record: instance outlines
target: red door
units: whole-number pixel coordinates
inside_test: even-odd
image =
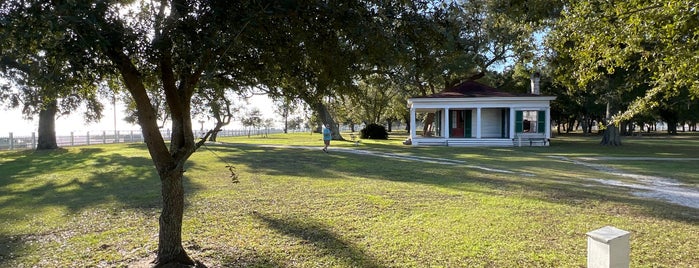
[[[451,111],[450,112],[450,137],[457,138],[461,138],[465,137],[464,126],[464,111],[462,110],[453,110]]]

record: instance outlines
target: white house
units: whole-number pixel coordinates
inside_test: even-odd
[[[542,96],[538,94],[538,79],[532,79],[532,92],[525,94],[516,94],[499,91],[491,87],[472,81],[468,81],[436,94],[411,98],[407,101],[410,108],[410,140],[413,146],[428,145],[459,146],[548,146],[551,135],[550,101],[555,100],[554,96]]]

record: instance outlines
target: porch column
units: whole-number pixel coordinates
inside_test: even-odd
[[[450,130],[451,132],[450,125],[450,113],[449,108],[444,108],[444,117],[442,123],[442,131],[443,135],[441,135],[447,139],[451,138],[450,137]]]
[[[416,135],[416,116],[415,114],[416,112],[414,107],[411,107],[410,110],[410,123],[409,121],[410,127],[410,132],[409,134],[411,141],[414,140],[414,139]]]
[[[547,139],[551,138],[551,120],[550,107],[547,107],[546,111],[545,112],[545,118],[546,122],[545,123],[546,127],[545,132],[545,136]]]
[[[480,107],[477,108],[476,117],[476,137],[477,139],[481,139],[482,135],[481,137],[482,124],[481,113],[482,108]]]
[[[507,138],[514,138],[515,136],[515,111],[514,107],[510,107],[509,112],[510,110],[509,120],[508,125],[509,123],[509,137]]]

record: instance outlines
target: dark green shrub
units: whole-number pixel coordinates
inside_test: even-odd
[[[386,130],[384,126],[372,123],[373,124],[370,124],[360,131],[361,133],[361,138],[364,139],[388,139],[388,133]]]

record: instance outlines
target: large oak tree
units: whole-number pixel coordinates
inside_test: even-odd
[[[58,148],[55,129],[55,121],[57,116],[66,115],[77,110],[82,105],[86,106],[85,118],[87,122],[100,120],[103,106],[98,100],[96,89],[98,85],[94,73],[87,71],[85,67],[99,68],[96,64],[90,63],[88,58],[74,56],[79,47],[61,31],[51,31],[37,32],[30,29],[12,24],[16,21],[22,21],[27,25],[33,25],[38,28],[50,27],[51,22],[43,21],[39,18],[25,14],[12,14],[8,13],[3,15],[0,25],[0,84],[0,103],[10,108],[20,108],[25,118],[32,119],[38,116],[39,121],[37,146],[37,150]]]
[[[229,1],[161,0],[157,1],[6,1],[0,4],[0,14],[4,26],[31,31],[38,35],[57,34],[76,47],[69,56],[76,59],[75,64],[100,76],[119,76],[123,86],[135,103],[136,116],[154,165],[160,178],[163,208],[159,221],[159,240],[155,265],[162,266],[173,264],[194,265],[195,261],[190,258],[182,245],[182,223],[184,204],[183,174],[187,160],[205,140],[196,141],[193,132],[191,103],[202,79],[211,75],[222,77],[235,73],[232,77],[251,81],[284,91],[282,95],[304,98],[316,110],[323,112],[323,98],[352,90],[352,80],[366,55],[380,56],[380,50],[365,54],[369,50],[378,48],[370,42],[376,39],[366,34],[379,33],[381,20],[374,16],[387,1],[345,1],[333,2],[308,0],[304,1]],[[158,118],[159,110],[153,106],[152,96],[164,96],[172,129],[170,142],[166,143],[159,129]],[[43,45],[38,50],[57,52],[65,48]],[[284,82],[282,87],[273,82]]]
[[[74,62],[103,66],[95,71],[118,75],[136,104],[138,121],[154,165],[161,180],[163,207],[159,222],[159,241],[155,264],[160,265],[175,263],[190,265],[195,263],[184,250],[181,236],[184,201],[183,175],[186,161],[203,141],[195,143],[191,119],[191,99],[202,75],[216,65],[216,61],[236,42],[238,37],[256,16],[273,9],[273,3],[260,3],[253,1],[183,1],[5,1],[0,8],[4,26],[30,30],[39,35],[59,34],[81,49],[74,50],[72,57],[90,59],[84,62]],[[158,91],[164,95],[171,115],[172,136],[168,145],[158,129],[157,113],[152,104],[146,88],[153,76],[158,80]],[[65,48],[46,46],[37,49],[52,52]]]
[[[602,86],[605,93],[600,95],[608,100],[611,113],[607,128],[612,133],[606,133],[602,143],[611,145],[618,144],[617,126],[623,121],[632,119],[635,115],[645,113],[663,106],[663,103],[682,95],[695,98],[699,95],[699,59],[695,56],[699,48],[699,41],[696,30],[699,26],[699,4],[692,1],[632,0],[634,1],[570,1],[554,25],[550,40],[551,46],[558,57],[566,59],[565,73],[576,81],[578,90]],[[620,97],[628,97],[628,92],[635,92],[642,91],[624,107],[618,106]]]

